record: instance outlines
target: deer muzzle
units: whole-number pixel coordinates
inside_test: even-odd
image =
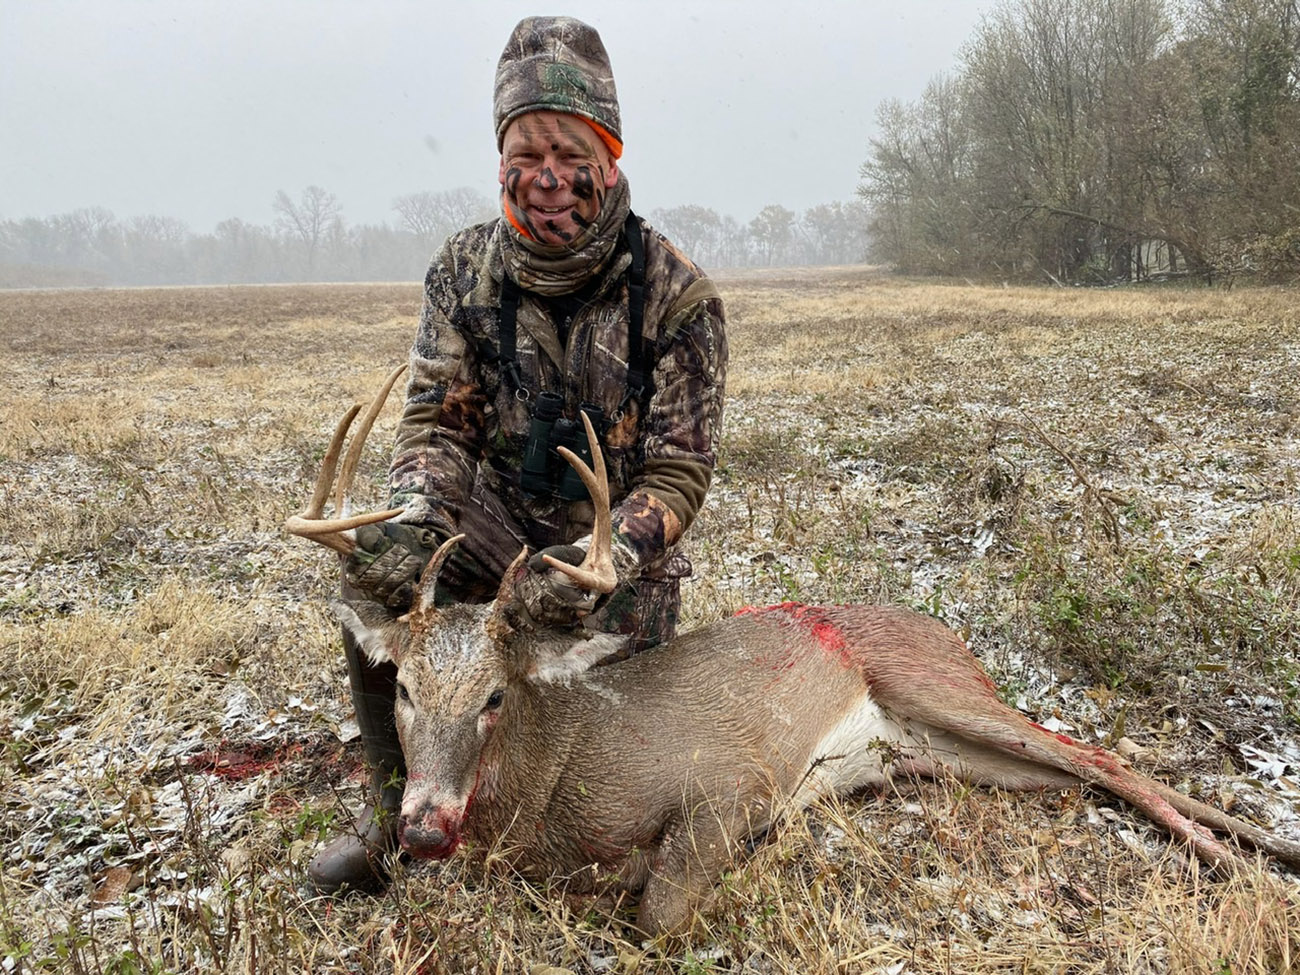
[[[462,816],[444,808],[431,808],[422,811],[419,815],[411,815],[404,811],[399,820],[398,837],[401,847],[415,857],[421,859],[444,859],[452,855],[461,841]]]

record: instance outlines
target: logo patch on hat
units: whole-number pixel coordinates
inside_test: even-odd
[[[571,64],[553,63],[546,66],[544,86],[554,96],[560,99],[568,97],[585,102],[588,92],[587,81],[581,70]]]

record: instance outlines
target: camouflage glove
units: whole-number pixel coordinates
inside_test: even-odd
[[[605,594],[583,589],[570,577],[558,570],[550,568],[542,558],[547,555],[568,564],[579,565],[585,557],[591,540],[587,535],[572,544],[551,546],[532,556],[527,564],[528,572],[516,584],[515,593],[527,614],[534,622],[541,625],[570,626],[594,610]],[[637,567],[634,554],[624,540],[616,532],[612,541],[612,555],[619,586],[635,574]]]
[[[578,565],[584,560],[588,539],[583,539],[577,544],[551,546],[532,556],[527,563],[528,573],[516,582],[515,594],[530,619],[538,625],[571,626],[594,609],[596,603],[602,594],[582,589],[568,576],[548,566],[543,560],[544,554],[571,565]]]
[[[418,525],[386,522],[381,524],[363,526],[356,529],[356,549],[343,561],[343,574],[347,583],[373,599],[393,609],[406,610],[413,602],[416,582],[440,541],[434,530]]]

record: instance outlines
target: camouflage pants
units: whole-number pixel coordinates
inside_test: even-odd
[[[473,490],[470,501],[462,511],[458,530],[466,536],[450,555],[439,576],[439,597],[462,602],[485,602],[495,598],[504,573],[525,546],[535,550],[567,541],[550,525],[525,523],[521,525],[492,493],[482,489],[481,481]],[[604,599],[582,625],[591,631],[628,635],[630,639],[623,652],[605,663],[631,655],[671,639],[676,632],[680,603],[680,579],[690,574],[690,563],[680,552],[658,568],[628,581]]]

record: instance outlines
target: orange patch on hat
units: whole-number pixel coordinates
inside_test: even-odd
[[[615,159],[620,159],[623,152],[623,143],[616,138],[606,129],[591,119],[581,116],[574,116],[582,120],[596,133]]]

